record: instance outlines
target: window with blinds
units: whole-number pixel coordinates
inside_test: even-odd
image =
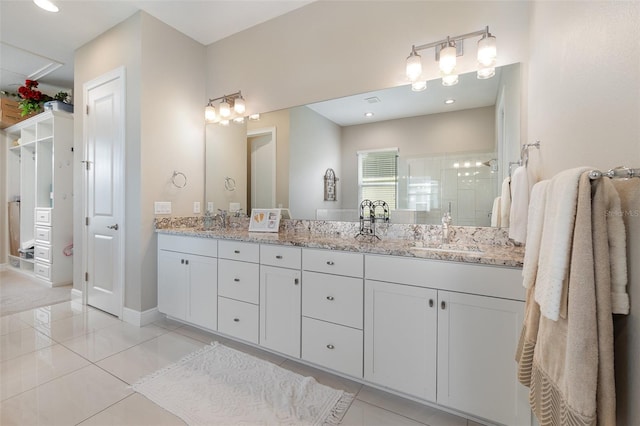
[[[392,149],[369,151],[360,151],[357,153],[358,161],[358,175],[359,203],[366,199],[373,201],[382,200],[386,202],[391,210],[397,208],[397,184],[398,180],[397,173],[397,167],[398,149]]]

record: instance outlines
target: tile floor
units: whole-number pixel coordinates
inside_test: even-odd
[[[102,312],[75,302],[66,302],[6,316],[0,318],[0,424],[4,426],[15,425],[182,425],[181,420],[142,396],[131,391],[129,386],[140,378],[175,361],[214,340],[277,364],[300,374],[313,376],[323,384],[355,393],[356,398],[343,419],[343,425],[379,425],[408,426],[413,425],[450,426],[477,425],[474,422],[398,397],[243,344],[168,320],[163,320],[141,328],[130,325]]]

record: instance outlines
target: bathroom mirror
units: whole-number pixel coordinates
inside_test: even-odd
[[[461,75],[457,86],[443,87],[440,80],[430,81],[425,92],[412,92],[410,86],[402,86],[261,114],[260,120],[226,125],[208,124],[206,135],[206,207],[228,209],[240,206],[245,212],[252,208],[289,207],[292,218],[358,221],[359,192],[368,190],[367,185],[359,176],[369,154],[392,149],[398,150],[394,178],[383,183],[392,187],[394,202],[391,213],[391,223],[440,223],[443,212],[451,207],[454,225],[489,226],[492,203],[499,192],[502,180],[509,174],[509,163],[519,158],[520,131],[520,64],[498,67],[495,78],[479,81],[474,73]],[[324,175],[330,167],[337,176],[335,201],[324,201]],[[235,183],[233,191],[224,185],[231,178]],[[373,117],[364,117],[369,111]]]

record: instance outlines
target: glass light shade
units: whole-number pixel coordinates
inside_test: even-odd
[[[410,81],[415,82],[421,77],[422,71],[421,56],[414,51],[412,51],[406,61],[406,76]]]
[[[219,124],[223,126],[228,126],[230,122],[228,119],[222,119],[224,120],[220,120]]]
[[[244,113],[246,109],[245,102],[243,98],[240,97],[235,99],[234,104],[234,111],[238,114],[244,114]]]
[[[244,122],[245,120],[245,118],[241,116],[239,117],[237,117],[233,119],[234,124],[235,123],[239,123],[240,124]]]
[[[457,84],[458,82],[458,75],[456,74],[447,74],[442,76],[442,85],[445,86],[452,86]]]
[[[497,56],[496,39],[493,35],[484,35],[478,42],[478,46],[477,59],[480,66],[487,67],[494,67],[495,65]]]
[[[229,103],[225,100],[224,100],[220,103],[219,108],[219,112],[221,117],[226,118],[230,117],[231,113],[231,108]]]
[[[260,120],[260,115],[259,113],[255,113],[250,115],[249,116],[249,120],[256,121]]]
[[[216,114],[215,107],[214,107],[210,104],[205,107],[205,120],[209,122],[213,122],[216,118]]]
[[[488,79],[494,76],[495,74],[495,68],[493,67],[482,67],[477,70],[477,78],[480,79]]]
[[[426,90],[427,86],[427,82],[425,81],[417,81],[412,83],[411,88],[412,91],[418,92]]]
[[[59,8],[49,0],[33,0],[36,5],[41,8],[47,11],[52,12],[58,12]]]
[[[442,73],[447,74],[451,74],[454,70],[456,66],[456,61],[457,51],[455,45],[449,45],[441,50],[440,53],[439,67]]]

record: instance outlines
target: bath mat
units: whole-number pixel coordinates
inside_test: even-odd
[[[318,383],[313,377],[305,377],[265,361],[215,342],[189,355],[179,361],[142,379],[133,385],[133,389],[191,425],[338,425],[353,399],[353,394],[331,388]]]

